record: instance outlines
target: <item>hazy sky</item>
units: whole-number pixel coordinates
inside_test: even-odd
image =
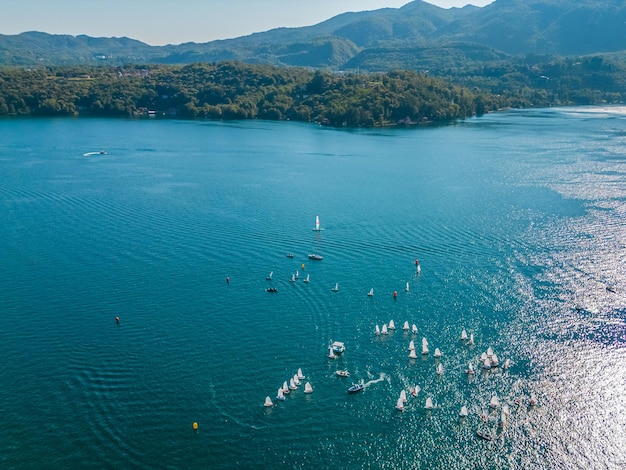
[[[27,31],[40,31],[54,34],[87,35],[97,37],[127,37],[145,42],[152,45],[179,44],[185,42],[204,42],[241,36],[282,26],[293,27],[312,25],[344,12],[371,10],[388,7],[397,8],[407,4],[409,0],[175,0],[0,0],[0,34],[11,35]],[[494,0],[427,0],[432,4],[445,8],[460,7],[470,3],[477,6],[485,6]]]

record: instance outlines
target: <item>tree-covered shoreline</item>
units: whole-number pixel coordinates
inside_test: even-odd
[[[618,102],[623,99],[622,93],[611,90],[606,92],[570,90],[567,102],[563,102],[564,90],[553,85],[559,82],[555,74],[551,83],[540,74],[542,69],[535,65],[524,75],[519,68],[503,69],[501,75],[456,79],[467,86],[413,71],[398,71],[379,73],[335,73],[311,69],[246,64],[238,62],[221,62],[184,65],[66,66],[28,68],[0,67],[0,115],[39,116],[133,116],[154,115],[171,118],[246,119],[289,120],[320,123],[333,126],[370,127],[447,122],[510,107],[550,106],[556,104],[592,104],[605,101]],[[595,62],[595,77],[601,65]],[[572,101],[571,96],[582,98]]]

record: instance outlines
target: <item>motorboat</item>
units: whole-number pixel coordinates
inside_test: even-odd
[[[286,257],[287,256],[289,258],[294,258],[294,255],[291,253],[287,253]]]
[[[275,293],[277,292],[277,288],[273,287],[270,287],[265,290],[268,292]]]
[[[350,375],[349,371],[345,370],[338,370],[334,373],[338,376],[341,377],[349,377]]]
[[[309,254],[308,257],[309,259],[316,260],[321,260],[324,258],[321,255],[317,254]]]
[[[354,384],[350,387],[348,389],[348,393],[351,394],[356,393],[363,390],[365,388],[364,384],[360,383],[356,384]]]
[[[486,431],[478,430],[477,431],[477,436],[484,440],[488,441],[492,441],[493,440],[493,436],[487,432]]]
[[[345,346],[343,342],[340,342],[336,341],[332,343],[331,343],[330,347],[332,351],[336,354],[339,354],[344,352],[345,350]]]

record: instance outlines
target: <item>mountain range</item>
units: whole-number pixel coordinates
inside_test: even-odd
[[[345,70],[382,71],[394,69],[425,70],[460,67],[464,64],[506,60],[516,56],[569,56],[616,53],[624,54],[626,50],[626,3],[622,0],[498,0],[484,7],[466,6],[462,8],[443,9],[420,0],[414,0],[403,7],[342,14],[312,26],[295,28],[280,28],[228,40],[161,46],[152,46],[130,38],[96,38],[88,36],[53,35],[42,32],[27,32],[16,35],[0,35],[0,65],[23,66],[44,65],[99,64],[116,65],[128,63],[143,64],[181,64],[234,60],[249,63]]]

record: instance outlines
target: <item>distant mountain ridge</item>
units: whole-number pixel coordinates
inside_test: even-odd
[[[95,38],[88,36],[52,35],[39,32],[29,32],[16,35],[0,35],[0,65],[42,65],[151,63],[164,64],[180,64],[234,60],[255,64],[324,68],[336,70],[356,69],[381,71],[400,68],[419,70],[439,67],[443,64],[500,60],[510,56],[531,54],[548,55],[583,55],[626,51],[626,3],[622,0],[498,0],[484,7],[467,6],[462,8],[443,9],[420,0],[414,0],[403,7],[342,14],[312,26],[296,28],[280,28],[228,40],[161,46],[152,46],[130,38]]]

